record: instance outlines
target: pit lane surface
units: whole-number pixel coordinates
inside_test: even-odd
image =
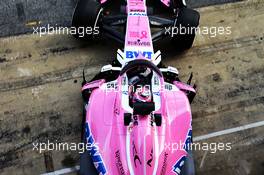
[[[4,36],[17,35],[27,33],[33,33],[32,25],[45,26],[49,25],[54,26],[71,26],[71,21],[72,15],[76,4],[78,0],[24,0],[8,1],[0,1],[0,36]],[[198,7],[231,2],[242,1],[240,0],[198,0],[200,1],[194,0],[185,0],[191,7]],[[121,0],[114,0],[114,3],[119,4]]]
[[[41,37],[34,35],[23,35],[15,37],[0,38],[0,174],[38,174],[78,165],[78,152],[56,151],[39,154],[37,151],[32,151],[34,142],[79,142],[82,100],[80,94],[80,86],[82,69],[86,65],[88,77],[92,77],[104,64],[108,64],[115,55],[118,46],[106,40],[96,44],[92,45],[78,41],[69,36],[62,35]],[[243,2],[200,8],[201,16],[201,26],[232,26],[232,35],[219,35],[212,37],[201,35],[197,37],[194,47],[185,53],[175,54],[172,46],[157,46],[162,51],[165,64],[179,68],[181,80],[187,80],[190,71],[194,73],[194,80],[199,88],[197,97],[192,105],[193,113],[193,131],[194,137],[201,136],[264,121],[264,43],[263,39],[264,35],[264,2],[260,0],[252,0]],[[232,151],[220,151],[213,153],[206,151],[194,151],[197,174],[208,175],[215,174],[260,175],[264,174],[264,126],[259,126],[213,137],[198,141],[211,143],[218,142],[232,142]]]

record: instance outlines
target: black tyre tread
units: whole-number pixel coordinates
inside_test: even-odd
[[[181,8],[179,11],[177,20],[176,25],[176,27],[181,27],[179,26],[185,27],[190,29],[196,27],[198,27],[200,18],[200,16],[198,12],[192,9],[186,8]],[[175,35],[172,39],[172,40],[175,45],[176,50],[178,50],[180,51],[188,49],[192,47],[194,41],[195,35],[195,33],[194,30],[192,34],[188,34],[180,35],[182,34]]]
[[[181,8],[179,11],[178,15],[177,26],[181,24],[182,25],[186,27],[190,26],[193,27],[197,27],[199,25],[199,21],[200,17],[199,12],[198,12],[195,10],[188,8]]]
[[[182,0],[171,0],[171,2],[170,7],[175,8],[180,8],[185,7],[185,5]]]
[[[80,155],[80,170],[79,174],[82,175],[98,175],[98,173],[94,165],[91,157],[88,152],[89,151],[86,151]]]
[[[186,158],[185,162],[182,169],[181,175],[195,175],[195,168],[193,154],[191,150],[188,150],[188,154]]]
[[[77,28],[82,27],[94,27],[94,24],[101,7],[101,4],[96,0],[80,0],[77,5],[75,9],[72,21],[72,26]],[[85,35],[84,38],[88,38],[91,39],[92,37],[92,35]],[[77,34],[73,36],[77,37],[75,38],[79,38],[81,37]]]

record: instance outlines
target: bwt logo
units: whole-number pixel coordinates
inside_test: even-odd
[[[106,175],[107,173],[107,171],[101,155],[100,154],[100,153],[97,147],[95,146],[93,146],[89,152],[90,155],[97,171],[100,175]],[[85,133],[87,142],[91,144],[94,144],[95,142],[92,134],[88,123],[86,123],[85,126]]]
[[[126,51],[126,58],[131,58],[129,59],[137,58],[140,54],[144,57],[148,59],[151,59],[153,53],[148,51],[141,52],[137,51]]]

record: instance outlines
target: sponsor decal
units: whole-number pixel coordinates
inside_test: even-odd
[[[151,164],[153,160],[153,149],[152,147],[150,155],[150,159],[147,161],[147,165],[151,167],[153,166]]]
[[[147,31],[140,31],[142,32],[136,31],[130,31],[129,34],[129,36],[133,38],[137,38],[141,39],[148,38],[147,33],[148,35]]]
[[[111,83],[107,83],[107,89],[112,90],[118,89],[117,88],[117,82],[109,82]]]
[[[124,170],[121,158],[120,151],[119,150],[115,152],[116,163],[117,169],[118,167],[119,173],[121,175],[125,175],[125,171]]]
[[[136,126],[138,126],[138,116],[137,115],[133,115],[133,120],[134,122],[132,123]]]
[[[142,9],[141,9],[131,9],[130,12],[141,12],[142,13],[146,11]]]
[[[172,85],[170,84],[165,84],[165,89],[171,91],[172,89]]]
[[[161,171],[161,175],[166,175],[167,163],[168,155],[170,155],[166,152],[165,151],[163,162]]]
[[[131,46],[143,46],[148,47],[146,46],[151,46],[151,43],[150,42],[142,41],[144,42],[138,41],[128,41],[128,43],[127,44]]]
[[[132,16],[146,16],[148,15],[144,12],[145,13],[135,12],[130,12],[129,15]]]
[[[190,129],[187,136],[184,146],[184,148],[186,151],[187,153],[190,148],[192,143],[192,130]]]
[[[159,85],[159,79],[156,75],[154,78],[154,85]]]
[[[142,57],[148,58],[146,59],[151,59],[153,52],[147,51],[139,52],[141,51],[126,51],[126,58],[133,59],[133,58],[137,58],[140,54],[144,56]]]
[[[98,147],[95,144],[95,142],[88,123],[86,123],[85,128],[85,133],[86,139],[88,144],[95,145],[91,147],[92,148],[88,150],[88,151],[91,157],[95,167],[96,167],[98,173],[102,175],[106,175],[107,173],[107,171],[102,158],[101,153],[100,155]]]
[[[137,161],[141,166],[142,163],[138,155],[136,147],[134,142],[132,143],[133,145],[132,149],[133,149],[134,162],[136,169],[137,167]]]
[[[176,163],[173,167],[173,170],[172,170],[175,174],[180,175],[181,173],[182,168],[184,165],[184,161],[185,163],[186,156],[182,156]]]
[[[120,109],[119,108],[115,108],[114,111],[115,114],[118,115],[120,114]],[[116,105],[115,104],[115,106],[116,106]]]

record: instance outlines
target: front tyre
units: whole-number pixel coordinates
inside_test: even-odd
[[[178,8],[182,8],[187,6],[186,3],[186,1],[184,0],[171,0],[170,3],[171,3],[170,6],[175,9]]]
[[[196,11],[192,9],[183,7],[185,8],[183,8],[179,9],[176,23],[174,30],[178,29],[177,30],[176,34],[172,36],[172,42],[174,43],[176,50],[180,51],[188,49],[192,47],[194,41],[196,28],[197,28],[199,24],[200,16],[199,12]]]
[[[193,154],[191,150],[188,150],[188,154],[184,163],[182,171],[180,175],[195,175],[195,168]]]
[[[100,32],[100,26],[101,9],[101,5],[99,1],[95,0],[79,0],[75,9],[72,20],[72,27],[73,27],[77,30],[75,31],[77,32],[72,35],[77,38],[81,38],[91,40],[95,38],[95,36],[98,36]]]

